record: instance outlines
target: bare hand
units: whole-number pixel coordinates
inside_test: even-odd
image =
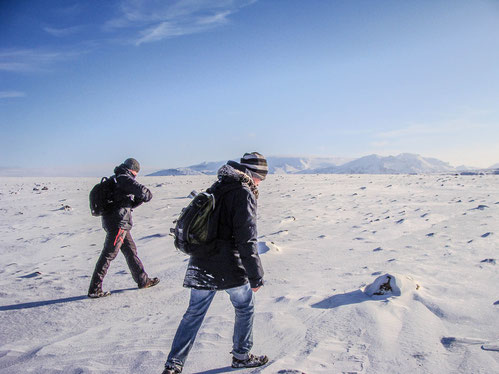
[[[252,288],[252,291],[256,293],[260,288],[261,287],[255,287],[257,288]]]

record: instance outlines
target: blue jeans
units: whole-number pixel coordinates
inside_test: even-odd
[[[169,356],[166,363],[166,367],[175,367],[181,370],[183,366],[196,337],[198,331],[213,299],[215,295],[216,291],[212,290],[205,290],[191,289],[191,293],[189,305],[180,323],[174,338]],[[254,303],[253,292],[248,284],[225,290],[229,295],[235,310],[235,320],[233,338],[233,355],[239,359],[246,359],[252,347],[253,343],[252,329],[254,316]]]

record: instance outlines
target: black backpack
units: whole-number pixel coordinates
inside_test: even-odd
[[[117,182],[115,175],[109,178],[105,177],[102,178],[101,182],[95,185],[90,192],[89,197],[90,208],[92,216],[101,216],[111,209],[115,201],[115,191]]]
[[[174,237],[174,244],[176,248],[185,254],[192,256],[203,256],[215,254],[221,199],[225,193],[241,185],[237,185],[228,187],[223,187],[217,182],[205,192],[200,193],[196,195],[187,207],[183,208],[178,219],[174,222],[176,227],[169,229]]]

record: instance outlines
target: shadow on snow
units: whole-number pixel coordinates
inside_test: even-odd
[[[194,374],[218,374],[232,372],[240,370],[241,369],[235,369],[230,366],[226,366],[226,367],[219,368],[217,369],[213,369],[205,371],[193,373]]]
[[[70,297],[51,300],[39,301],[24,303],[9,305],[0,306],[0,311],[19,310],[23,309],[27,309],[39,307],[56,304],[59,304],[76,301],[88,299],[88,295],[82,295],[80,296]],[[130,288],[126,289],[122,289],[116,290],[111,291],[112,294],[116,294],[126,292],[126,291],[137,290],[137,288]]]
[[[334,295],[314,304],[310,305],[314,308],[323,309],[331,309],[346,305],[356,304],[361,303],[367,301],[374,300],[366,295],[362,290],[356,290],[348,293]],[[375,300],[382,300],[386,299],[391,295],[381,296],[382,295],[375,297]]]

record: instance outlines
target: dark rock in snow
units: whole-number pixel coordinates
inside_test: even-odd
[[[34,272],[23,276],[20,276],[20,278],[33,278],[38,276],[42,274],[41,273],[37,271]]]
[[[475,208],[469,209],[472,210],[483,210],[490,207],[486,206],[488,205],[479,205]]]
[[[456,339],[453,337],[443,337],[441,340],[442,345],[444,345],[444,347],[449,348],[456,342]]]
[[[485,259],[480,262],[483,263],[488,263],[496,265],[494,264],[496,264],[496,260],[491,258],[487,259]]]

